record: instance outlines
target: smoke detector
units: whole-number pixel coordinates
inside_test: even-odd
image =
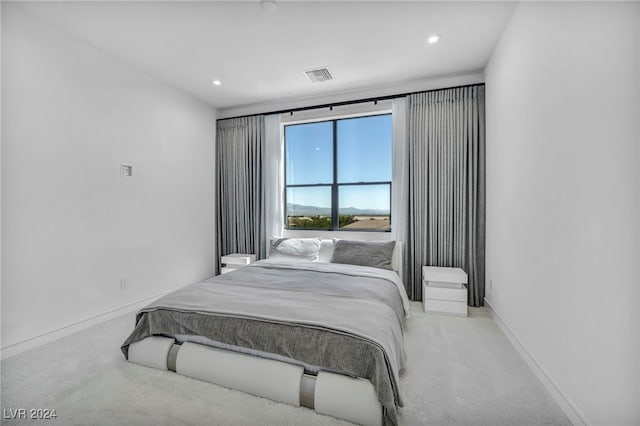
[[[333,79],[333,77],[327,68],[324,67],[316,69],[304,71],[304,73],[312,82],[316,83],[328,81]]]
[[[278,6],[275,0],[261,0],[260,4],[263,10],[264,10],[268,12],[274,12],[277,10]]]

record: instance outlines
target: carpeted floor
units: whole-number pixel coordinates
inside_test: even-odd
[[[129,314],[2,361],[2,424],[69,425],[344,425],[349,423],[317,414],[312,410],[284,405],[171,373],[138,366],[125,362],[119,347],[133,327],[134,314]],[[400,409],[400,425],[571,425],[569,420],[511,345],[484,309],[471,309],[470,318],[425,315],[419,303],[413,302],[412,317],[408,320],[405,341],[409,358],[408,372],[401,378],[401,388],[407,405]],[[20,409],[56,409],[56,420],[10,420],[10,410]]]

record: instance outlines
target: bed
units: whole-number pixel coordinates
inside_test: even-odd
[[[409,313],[409,301],[398,273],[402,251],[399,243],[376,243],[311,239],[275,239],[271,240],[269,258],[228,273],[180,289],[155,301],[138,312],[134,330],[121,347],[126,359],[139,364],[170,371],[289,404],[311,408],[320,413],[367,425],[397,425],[397,409],[403,405],[398,381],[406,362],[403,338],[403,324]]]

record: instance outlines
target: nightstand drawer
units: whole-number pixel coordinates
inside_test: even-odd
[[[468,284],[468,276],[461,268],[451,267],[422,266],[422,278],[429,285],[440,287],[461,288],[463,284]]]
[[[234,265],[245,266],[256,261],[256,256],[252,254],[239,254],[235,253],[227,255],[221,257],[221,263],[228,265]]]
[[[256,261],[256,255],[252,254],[234,253],[227,255],[221,256],[220,260],[221,264],[221,274],[223,274],[243,267],[252,263]]]
[[[462,288],[456,288],[436,287],[425,284],[423,287],[425,291],[423,297],[429,299],[462,302],[467,303],[467,288],[463,284]]]

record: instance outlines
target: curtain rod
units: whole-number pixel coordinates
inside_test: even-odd
[[[225,120],[262,115],[283,114],[288,113],[292,115],[294,112],[298,112],[317,109],[330,108],[341,106],[349,105],[372,102],[376,103],[379,101],[387,100],[404,97],[415,94],[433,92],[443,90],[453,89],[477,86],[484,86],[486,83],[476,83],[435,89],[410,92],[405,93],[353,100],[336,102],[318,105],[287,109],[237,116],[222,118],[215,120]]]

